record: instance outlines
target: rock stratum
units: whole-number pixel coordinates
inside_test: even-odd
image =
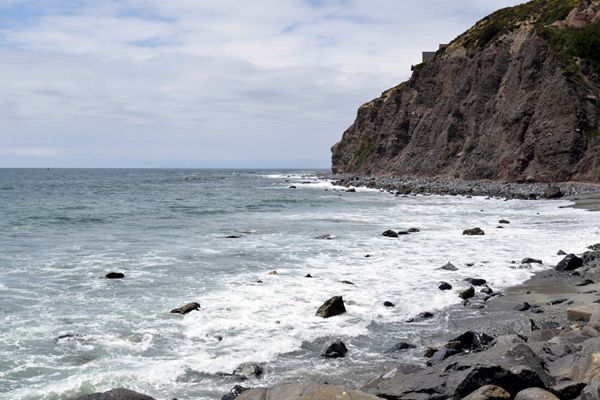
[[[344,133],[341,141],[332,147],[332,171],[338,174],[455,178],[469,180],[481,179],[519,181],[529,177],[541,182],[554,181],[600,181],[600,136],[599,129],[600,107],[600,0],[535,0],[522,5],[497,11],[479,22],[444,48],[438,51],[433,59],[413,67],[413,73],[410,79],[360,107],[355,121]]]

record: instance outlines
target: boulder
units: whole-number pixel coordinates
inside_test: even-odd
[[[343,386],[323,384],[307,383],[289,383],[267,388],[262,388],[252,389],[245,391],[238,396],[236,400],[324,400],[341,399],[364,400],[382,400],[375,396],[356,390],[349,389]]]
[[[573,254],[568,254],[557,264],[556,269],[558,271],[571,271],[581,267],[583,264],[583,260],[579,257]]]
[[[452,264],[453,263],[448,262],[443,266],[437,269],[440,270],[453,271],[457,271],[458,269],[457,267]]]
[[[393,238],[397,238],[398,236],[398,235],[395,231],[391,230],[387,230],[382,233],[382,236],[387,237]]]
[[[186,314],[192,311],[196,310],[200,310],[200,304],[196,302],[192,302],[187,304],[186,304],[178,308],[173,309],[169,312],[173,313],[182,314]]]
[[[222,396],[221,400],[233,400],[237,398],[243,392],[249,389],[245,388],[239,385],[236,385],[231,389],[229,393],[223,396]]]
[[[322,357],[331,358],[339,358],[344,357],[348,350],[344,343],[340,340],[336,340],[328,346],[326,350],[321,354]]]
[[[571,321],[575,322],[580,321],[589,322],[593,314],[599,310],[600,306],[597,304],[583,304],[581,305],[574,305],[567,308],[567,318]]]
[[[567,253],[565,251],[561,250],[560,249],[557,253],[557,255],[567,255]]]
[[[513,400],[561,400],[553,394],[545,390],[538,388],[529,388],[519,392]]]
[[[592,383],[586,386],[582,391],[580,397],[581,400],[600,400],[600,381],[597,380]]]
[[[463,230],[463,235],[483,235],[485,234],[483,230],[481,228],[477,227],[473,228]]]
[[[325,235],[320,235],[316,237],[315,238],[315,239],[326,240],[331,240],[335,238],[336,237],[330,234],[323,234]]]
[[[294,189],[298,188],[294,185],[291,185],[290,187],[289,185],[289,189]]]
[[[596,283],[593,280],[589,279],[585,279],[585,280],[575,285],[578,286],[586,286]]]
[[[110,279],[122,279],[125,277],[124,273],[118,272],[110,272],[105,275],[105,278]]]
[[[485,385],[470,394],[461,400],[510,400],[511,397],[509,392],[500,387],[493,385]]]
[[[395,307],[395,304],[391,302],[387,301],[386,301],[382,304],[386,307]]]
[[[544,189],[544,198],[549,199],[555,199],[563,197],[563,194],[561,190],[558,186],[550,186]]]
[[[520,262],[523,264],[530,264],[532,263],[543,264],[542,260],[532,258],[528,257],[526,257]]]
[[[531,305],[529,303],[525,302],[523,302],[514,307],[515,312],[516,311],[520,311],[521,312],[529,310],[531,307]]]
[[[309,273],[304,276],[306,278],[312,278],[312,275]]]
[[[262,375],[264,371],[261,365],[257,363],[251,362],[246,362],[241,364],[233,371],[233,375],[240,377],[244,379],[258,378]]]
[[[503,219],[498,221],[500,222],[498,223],[503,224],[510,224],[510,221]]]
[[[420,232],[420,229],[412,227],[408,229],[407,232],[411,233],[415,233]]]
[[[478,278],[465,278],[463,281],[467,282],[474,286],[482,286],[486,284],[487,282],[486,280]]]
[[[421,312],[416,316],[407,320],[406,322],[409,323],[417,322],[421,322],[428,319],[432,318],[434,315],[430,312]]]
[[[468,288],[460,291],[459,292],[458,294],[461,299],[466,300],[475,296],[475,291],[473,285]]]
[[[490,295],[494,292],[493,291],[490,287],[486,286],[480,290],[480,292],[485,294]]]
[[[447,348],[451,348],[461,352],[465,352],[480,351],[488,348],[494,340],[494,338],[484,333],[476,332],[472,331],[468,331],[448,342],[446,345]]]
[[[156,400],[153,398],[133,391],[126,389],[120,388],[116,388],[106,392],[100,393],[96,393],[80,396],[74,399],[77,400]]]
[[[384,398],[393,399],[417,399],[422,400],[431,399],[461,399],[469,395],[481,387],[487,385],[494,385],[507,389],[512,397],[522,390],[532,387],[546,388],[552,385],[553,381],[544,368],[544,361],[525,343],[515,336],[499,337],[492,348],[482,352],[473,352],[458,356],[454,356],[433,365],[429,368],[412,373],[389,373],[367,384],[362,390]]]
[[[443,291],[447,290],[451,290],[453,286],[446,282],[440,282],[438,288]]]
[[[340,283],[348,285],[356,285],[351,281],[345,280],[341,280],[343,281],[340,281]]]
[[[356,192],[356,189],[351,187],[351,188],[346,189],[345,191],[349,193],[353,193]]]
[[[229,235],[224,238],[231,239],[238,239],[243,237],[240,235]]]
[[[412,349],[416,348],[416,345],[406,342],[401,341],[401,342],[396,343],[395,345],[388,349],[384,351],[384,354],[392,354],[400,352],[405,350]]]
[[[346,312],[342,296],[334,296],[328,300],[322,305],[317,309],[316,315],[323,318],[327,318],[342,314]]]
[[[550,390],[555,395],[560,399],[564,400],[573,399],[577,398],[585,387],[586,385],[581,382],[574,382],[569,380],[565,380],[553,386]]]

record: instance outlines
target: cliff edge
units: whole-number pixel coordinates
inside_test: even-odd
[[[360,107],[355,121],[344,133],[341,141],[332,147],[332,169],[334,173],[347,173],[367,175],[387,175],[519,181],[531,176],[538,181],[581,181],[600,182],[600,135],[599,130],[600,108],[600,0],[535,0],[522,5],[497,11],[482,20],[435,55],[432,60],[413,67],[413,73],[410,79]]]

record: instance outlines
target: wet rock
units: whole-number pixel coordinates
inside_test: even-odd
[[[256,280],[256,283],[260,284],[265,283],[261,280]]]
[[[533,264],[531,263],[543,264],[542,260],[532,258],[528,257],[526,257],[520,262],[523,264]]]
[[[289,185],[289,189],[294,189],[298,188],[294,185],[291,185],[290,187]]]
[[[262,375],[264,371],[261,365],[257,363],[251,362],[246,362],[241,364],[233,371],[233,375],[240,377],[244,379],[258,378]]]
[[[342,314],[346,312],[342,296],[334,296],[328,300],[317,310],[316,315],[323,318],[327,318]]]
[[[472,331],[468,331],[448,342],[446,345],[447,348],[452,348],[460,352],[465,352],[480,351],[485,349],[489,347],[494,340],[494,338],[484,333],[476,332]]]
[[[249,388],[245,388],[239,385],[236,385],[231,389],[229,393],[223,396],[222,396],[221,400],[233,400],[237,398],[242,393],[247,390]]]
[[[481,228],[477,227],[473,228],[463,230],[463,235],[483,235],[485,234],[483,230]]]
[[[593,280],[589,279],[585,279],[585,280],[575,285],[578,286],[585,286],[590,285],[596,283]]]
[[[331,240],[335,238],[335,236],[329,234],[325,234],[323,235],[322,235],[315,237],[315,239],[326,240]]]
[[[557,253],[557,255],[567,255],[567,253],[562,250],[559,250]]]
[[[511,398],[510,393],[500,387],[493,385],[485,385],[470,394],[461,400],[510,400]]]
[[[270,388],[261,388],[251,389],[244,392],[236,399],[241,400],[318,400],[341,399],[364,400],[381,400],[374,396],[357,390],[349,389],[343,386],[325,384],[305,383],[290,383],[275,386]]]
[[[531,305],[529,303],[525,302],[523,302],[514,307],[515,312],[516,311],[520,311],[521,312],[529,310],[531,307]]]
[[[458,269],[456,266],[449,262],[443,266],[437,269],[440,270],[453,271],[457,271]]]
[[[551,305],[557,305],[565,302],[569,300],[568,298],[558,298],[560,299],[555,299],[551,301],[550,302]]]
[[[459,292],[458,294],[461,299],[466,300],[470,298],[474,297],[475,293],[474,287],[472,286],[468,288],[460,291]]]
[[[200,304],[196,302],[192,302],[187,304],[186,304],[178,308],[173,309],[170,311],[171,313],[182,314],[186,314],[192,311],[196,310],[200,310]]]
[[[566,256],[557,264],[556,269],[558,271],[571,271],[581,267],[583,264],[583,260],[575,255],[574,254],[570,254]]]
[[[498,223],[503,224],[510,224],[510,221],[503,219],[498,221],[500,222]]]
[[[340,283],[348,285],[356,285],[352,282],[347,280],[343,280],[341,281],[340,282]]]
[[[420,232],[420,229],[412,227],[408,229],[407,232],[411,233],[415,233]]]
[[[328,346],[326,350],[321,354],[322,357],[331,358],[339,358],[344,357],[348,350],[344,343],[340,340],[336,340]]]
[[[238,239],[243,237],[240,235],[229,235],[224,237],[227,239]]]
[[[452,356],[456,355],[460,353],[458,350],[450,348],[443,348],[438,350],[431,356],[431,360],[428,364],[428,365],[432,365],[433,363],[440,362]]]
[[[312,276],[309,272],[309,274],[307,274],[306,273],[305,278],[312,278]]]
[[[478,278],[465,278],[463,281],[467,282],[474,286],[482,286],[486,284],[487,283],[486,280]]]
[[[388,349],[384,351],[384,354],[391,354],[400,352],[405,350],[412,349],[416,348],[416,345],[406,342],[399,342],[395,344],[395,345]]]
[[[105,278],[110,279],[122,279],[125,277],[124,273],[118,272],[110,272],[105,275]]]
[[[356,189],[354,188],[350,188],[346,189],[346,192],[351,193],[357,192],[356,191]]]
[[[485,294],[490,295],[494,292],[493,291],[490,287],[486,286],[480,290],[480,292]]]
[[[275,271],[271,271],[267,274],[273,276],[278,275],[278,272],[274,270]]]
[[[382,234],[384,237],[397,238],[398,236],[398,235],[395,231],[391,230],[387,230],[382,233]]]
[[[561,400],[553,394],[549,392],[539,388],[529,388],[519,392],[516,396],[514,400]]]
[[[64,334],[58,336],[53,340],[58,343],[64,342],[77,341],[84,339],[83,338],[83,336],[79,334]]]
[[[558,383],[550,388],[550,391],[558,397],[558,398],[563,400],[574,399],[580,395],[582,391],[586,387],[585,383],[579,382],[575,382],[568,380]]]
[[[432,318],[434,315],[430,312],[421,312],[416,316],[406,321],[407,323],[420,322]]]
[[[396,233],[400,236],[401,235],[407,235],[411,234],[407,231],[399,231]]]
[[[438,287],[439,289],[443,291],[447,290],[451,290],[453,286],[446,282],[441,282]]]
[[[543,197],[547,199],[555,199],[563,197],[563,194],[561,190],[558,186],[548,186],[544,191],[544,193]]]
[[[120,388],[117,388],[101,393],[95,393],[87,395],[79,396],[73,400],[156,400],[153,398],[133,391],[126,389]]]
[[[387,301],[386,301],[382,304],[386,307],[395,307],[395,304],[391,302]]]

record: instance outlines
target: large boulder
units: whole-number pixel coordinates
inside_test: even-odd
[[[337,341],[332,342],[327,348],[321,355],[322,357],[331,358],[339,358],[344,357],[348,350],[345,344],[340,340],[335,340]]]
[[[555,199],[563,197],[563,194],[561,190],[558,186],[550,186],[544,189],[544,198],[549,199]]]
[[[262,375],[264,371],[261,365],[257,363],[251,362],[246,362],[241,364],[233,371],[233,375],[245,379],[258,378]]]
[[[461,400],[509,400],[511,397],[509,392],[502,388],[494,385],[485,385],[475,391]]]
[[[485,233],[481,228],[477,227],[473,228],[463,230],[463,235],[485,235]]]
[[[387,230],[382,233],[382,236],[387,237],[396,238],[400,235],[394,231],[390,230]]]
[[[196,310],[200,310],[200,304],[196,302],[192,302],[184,305],[180,307],[173,309],[170,311],[171,313],[182,314],[186,314],[192,311]]]
[[[221,400],[232,400],[237,399],[240,394],[249,389],[236,384],[232,389],[231,389],[229,393],[223,396],[222,396]]]
[[[459,291],[458,294],[461,299],[466,300],[470,298],[474,297],[475,293],[474,287],[472,286],[469,287],[469,288]]]
[[[262,388],[252,389],[245,391],[238,396],[236,400],[324,400],[341,399],[364,400],[382,400],[373,395],[356,390],[352,390],[342,386],[324,384],[306,383],[291,383],[279,385],[271,388]]]
[[[573,254],[568,254],[557,264],[556,269],[558,271],[570,271],[579,268],[583,265],[583,260],[579,257]]]
[[[334,296],[328,300],[322,305],[317,309],[316,315],[323,318],[327,318],[342,314],[346,312],[342,296]]]
[[[524,390],[523,390],[517,394],[514,400],[561,400],[553,394],[545,390],[538,388],[529,388]]]
[[[532,387],[546,388],[554,384],[553,380],[544,369],[544,362],[529,346],[515,335],[497,338],[495,345],[486,351],[454,356],[435,364],[430,368],[410,374],[401,373],[397,371],[389,373],[367,384],[362,390],[385,398],[396,399],[417,399],[421,400],[434,399],[462,399],[484,385],[495,385],[506,389],[513,397],[522,390]]]
[[[96,393],[85,395],[75,398],[75,400],[156,400],[153,398],[133,391],[126,389],[120,388],[116,388],[106,392],[100,393]]]

